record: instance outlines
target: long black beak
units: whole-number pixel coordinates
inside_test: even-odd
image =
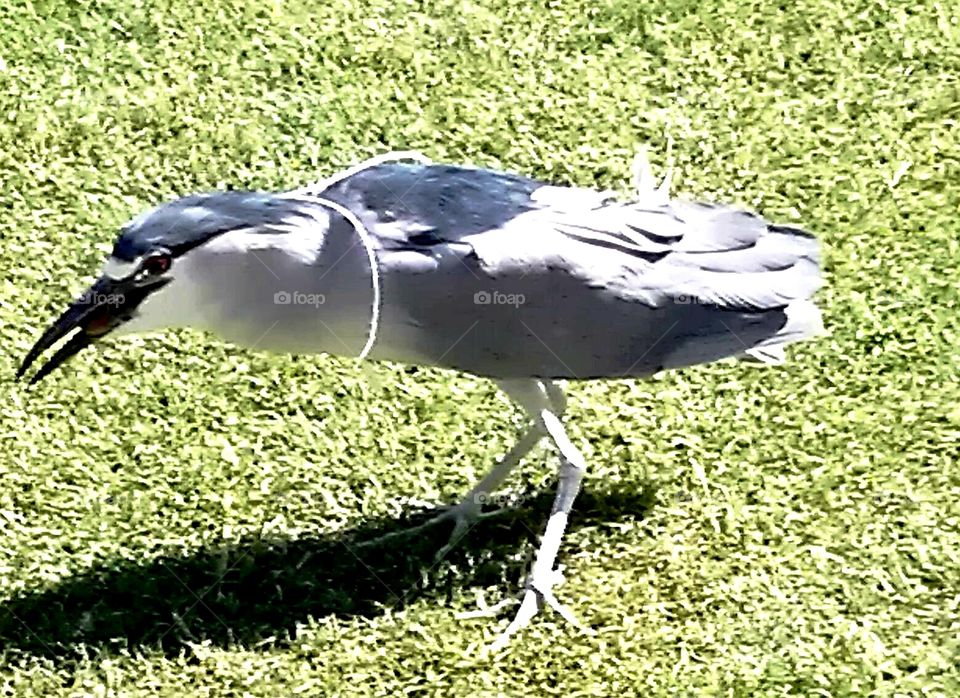
[[[103,276],[98,280],[61,315],[50,328],[46,330],[25,357],[16,375],[19,380],[39,356],[73,331],[78,330],[67,342],[63,344],[29,381],[31,385],[39,381],[71,357],[122,322],[128,315],[129,308],[139,303],[144,294],[134,292],[135,298],[130,298],[128,284]]]

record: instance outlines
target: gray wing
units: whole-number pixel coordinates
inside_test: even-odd
[[[817,240],[800,229],[772,225],[757,215],[724,206],[676,201],[652,195],[625,202],[608,192],[553,186],[512,174],[451,166],[390,164],[373,167],[339,182],[322,194],[351,208],[377,240],[384,279],[384,332],[380,357],[452,367],[494,377],[532,376],[578,378],[636,375],[743,354],[764,358],[776,355],[783,345],[820,331],[820,317],[810,298],[821,283]]]
[[[387,247],[420,246],[452,241],[501,227],[515,217],[538,207],[533,196],[544,184],[526,177],[487,170],[453,166],[391,163],[372,167],[353,175],[322,192],[322,196],[342,204],[355,212],[368,229],[383,241]]]

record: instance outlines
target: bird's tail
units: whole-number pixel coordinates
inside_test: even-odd
[[[822,315],[812,297],[822,284],[820,245],[814,236],[800,228],[772,224],[760,217],[734,208],[672,200],[669,191],[672,167],[659,185],[655,181],[645,151],[641,151],[634,163],[638,202],[638,217],[648,217],[651,210],[668,210],[683,222],[684,234],[673,246],[660,270],[664,284],[677,301],[700,304],[713,312],[701,316],[707,326],[696,332],[697,339],[672,357],[674,365],[687,365],[704,361],[703,352],[737,357],[762,364],[778,364],[784,361],[784,348],[789,344],[823,334]]]

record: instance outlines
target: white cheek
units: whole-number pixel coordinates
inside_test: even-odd
[[[124,335],[147,332],[176,327],[191,327],[203,329],[206,325],[197,303],[197,295],[189,280],[189,275],[173,276],[170,282],[148,295],[138,306],[133,317],[128,321],[117,327],[114,333],[119,336]]]

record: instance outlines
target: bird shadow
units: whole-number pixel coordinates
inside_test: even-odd
[[[506,594],[514,593],[525,574],[537,538],[553,500],[553,493],[546,490],[503,514],[479,521],[439,564],[433,555],[446,542],[452,527],[445,522],[405,536],[404,530],[429,518],[429,511],[400,518],[383,517],[348,531],[293,541],[250,538],[231,546],[202,549],[182,557],[169,556],[144,562],[114,561],[66,579],[50,589],[27,592],[0,603],[0,650],[68,661],[88,655],[88,651],[114,653],[148,648],[174,657],[194,643],[207,642],[223,647],[285,644],[293,639],[298,624],[322,617],[374,617],[423,599],[450,600],[463,588],[497,586]],[[582,492],[570,520],[570,530],[612,521],[641,518],[652,503],[653,489],[645,487],[637,491]],[[382,542],[360,545],[389,534],[397,534]]]

